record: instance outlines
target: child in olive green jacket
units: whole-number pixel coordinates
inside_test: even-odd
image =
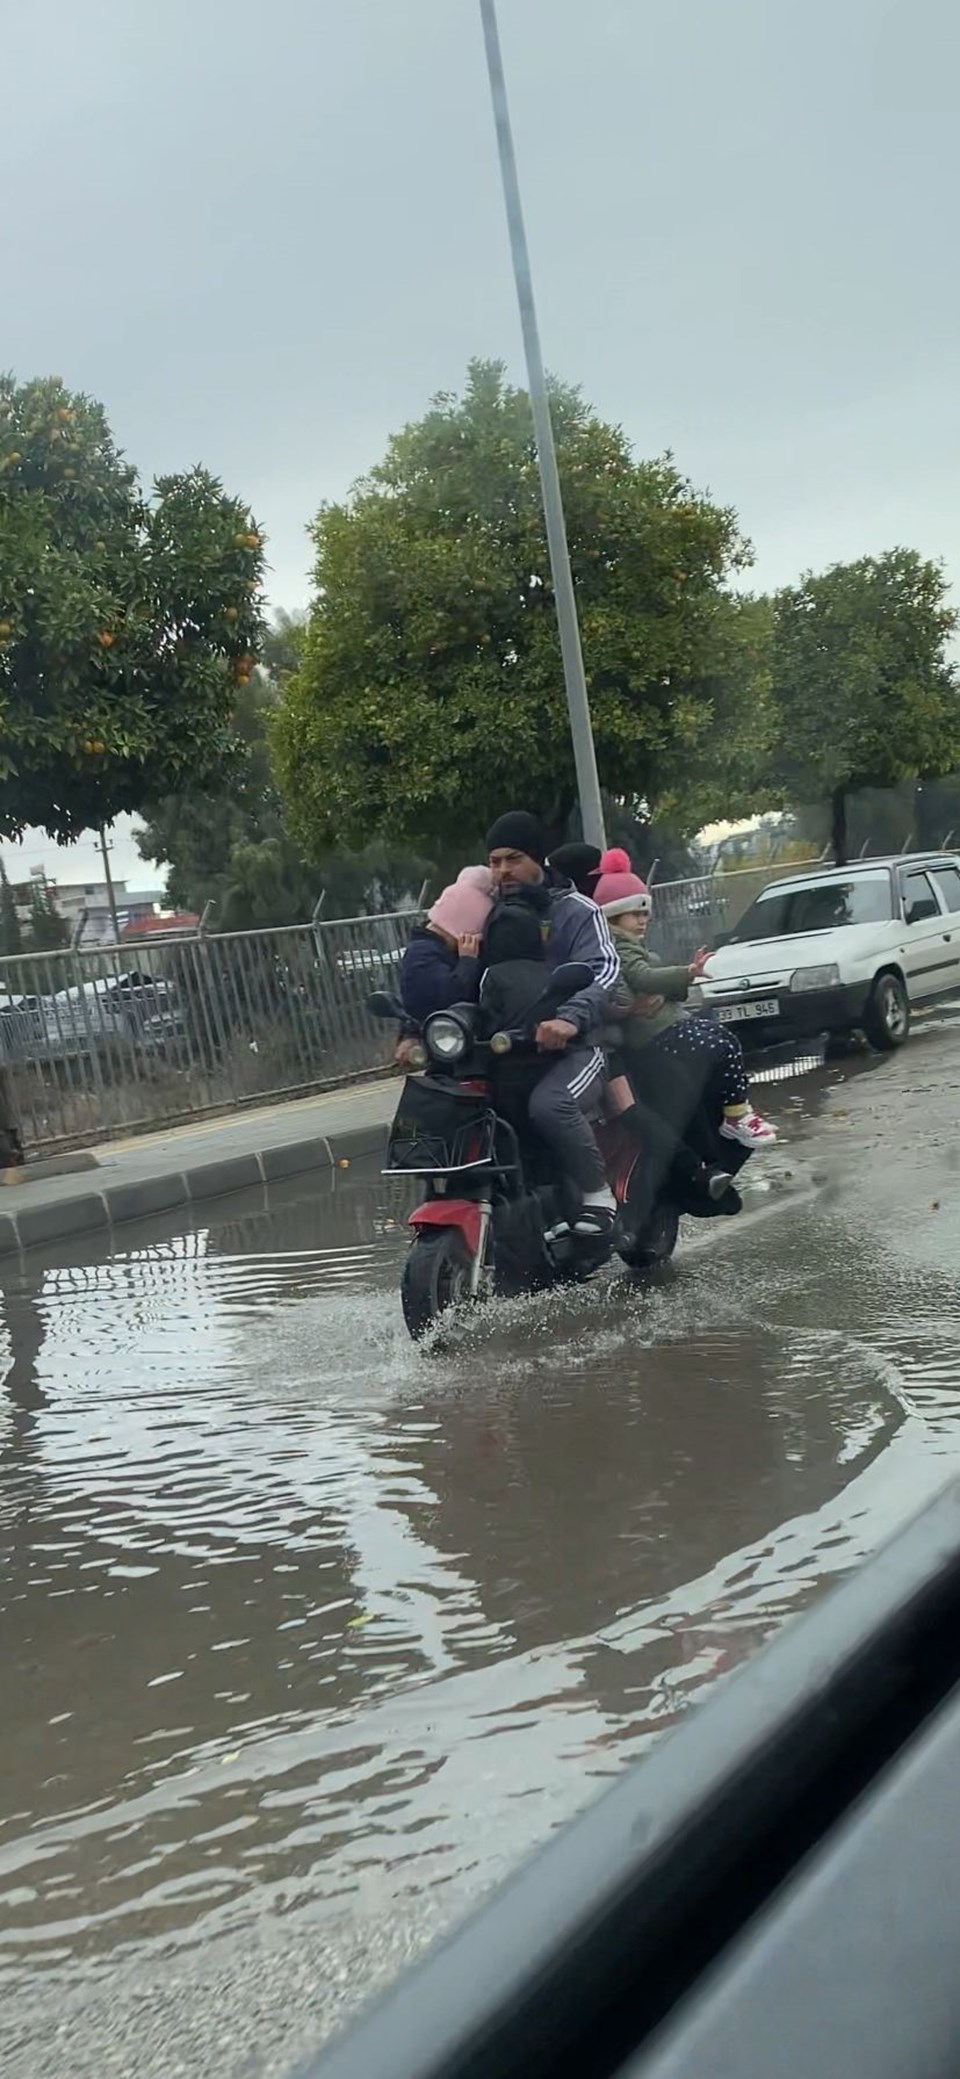
[[[623,1048],[628,1055],[651,1047],[692,1067],[700,1067],[713,1082],[723,1112],[720,1134],[753,1150],[773,1144],[776,1130],[757,1114],[751,1102],[743,1051],[734,1035],[708,1017],[691,1014],[684,1007],[690,984],[702,971],[707,955],[703,949],[689,966],[663,966],[644,944],[653,904],[645,883],[633,872],[627,853],[616,848],[603,856],[593,898],[606,914],[620,959],[621,977],[612,1001],[621,1024]]]

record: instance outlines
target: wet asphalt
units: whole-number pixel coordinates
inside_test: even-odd
[[[960,1191],[960,1021],[931,1019],[893,1059],[854,1055],[769,1082],[762,1098],[782,1129],[776,1153],[752,1163],[744,1217],[691,1231],[668,1277],[653,1287],[612,1275],[575,1294],[487,1309],[429,1356],[407,1343],[396,1299],[406,1200],[372,1171],[203,1209],[203,1220],[127,1231],[109,1256],[62,1248],[6,1272],[2,1303],[5,1381],[0,1411],[0,1634],[4,1687],[0,1813],[0,2068],[13,2079],[220,2074],[229,2079],[284,2072],[776,1630],[870,1552],[960,1468]]]

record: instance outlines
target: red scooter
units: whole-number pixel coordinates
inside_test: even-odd
[[[391,1132],[386,1173],[423,1179],[425,1199],[409,1216],[414,1239],[404,1265],[401,1290],[404,1318],[410,1334],[419,1340],[445,1310],[486,1293],[513,1296],[592,1277],[614,1251],[631,1270],[650,1271],[667,1261],[676,1247],[680,1215],[739,1212],[740,1197],[731,1186],[716,1203],[689,1191],[670,1170],[657,1178],[636,1127],[634,1095],[626,1076],[614,1074],[604,1087],[603,1112],[593,1124],[618,1210],[611,1239],[574,1234],[578,1205],[567,1184],[557,1179],[551,1154],[527,1124],[523,1066],[536,1052],[528,1034],[483,1031],[483,1012],[470,1002],[431,1015],[420,1031],[423,1071],[406,1078]],[[558,1005],[589,980],[588,972],[571,966],[554,971],[548,994]],[[703,1119],[683,1122],[687,1143],[695,1122],[705,1143],[697,1151],[701,1162],[718,1161],[721,1151]],[[379,991],[368,1000],[371,1012],[381,1018],[402,1018],[402,1006]],[[722,1149],[724,1170],[738,1170],[748,1153]]]

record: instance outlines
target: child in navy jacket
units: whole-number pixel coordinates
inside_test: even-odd
[[[419,1027],[429,1016],[458,1002],[474,1002],[478,999],[482,969],[481,940],[492,906],[492,877],[487,867],[473,866],[463,869],[456,882],[445,888],[428,913],[426,925],[415,930],[403,956],[400,973],[400,995],[407,1017]]]

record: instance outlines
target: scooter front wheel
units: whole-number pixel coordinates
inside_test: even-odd
[[[440,1315],[470,1296],[472,1262],[462,1235],[454,1228],[436,1228],[431,1231],[418,1234],[407,1255],[401,1280],[401,1304],[406,1327],[414,1340],[420,1340]]]
[[[679,1228],[679,1213],[676,1207],[668,1203],[660,1203],[655,1207],[648,1220],[636,1232],[625,1234],[616,1244],[617,1254],[629,1268],[639,1270],[654,1270],[672,1257],[677,1244]]]

